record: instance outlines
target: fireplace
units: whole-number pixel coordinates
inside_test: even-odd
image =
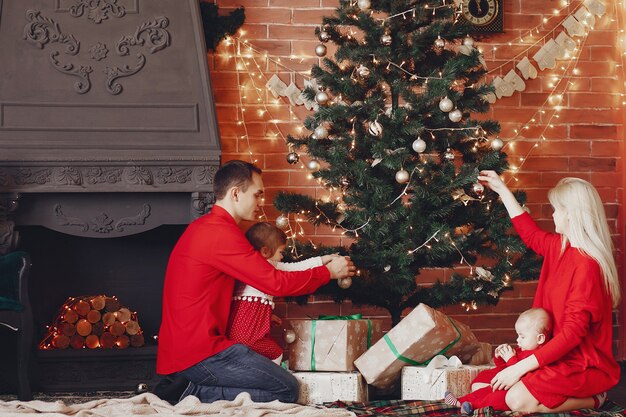
[[[0,0],[0,117],[0,254],[18,249],[30,252],[33,263],[30,288],[38,343],[62,303],[70,296],[102,294],[116,296],[137,313],[146,338],[146,347],[129,350],[101,352],[81,349],[37,353],[40,372],[33,379],[33,387],[46,391],[63,390],[128,389],[154,378],[155,338],[160,323],[162,282],[169,253],[187,223],[208,211],[213,201],[213,176],[219,165],[220,144],[197,0]],[[55,377],[64,372],[74,376],[60,381]]]

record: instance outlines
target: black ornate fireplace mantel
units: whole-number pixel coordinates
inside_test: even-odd
[[[220,149],[218,132],[197,0],[0,0],[0,161],[0,253],[10,252],[17,242],[15,225],[40,225],[70,235],[89,237],[116,237],[143,232],[164,224],[183,224],[206,212],[212,201],[212,178],[219,164]]]

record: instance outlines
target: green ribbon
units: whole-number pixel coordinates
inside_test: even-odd
[[[404,356],[400,354],[391,340],[388,336],[388,334],[384,334],[383,338],[386,342],[388,346],[396,358],[408,364],[415,366],[424,366],[428,364],[435,356],[440,355],[445,355],[446,352],[460,340],[462,336],[461,332],[453,321],[448,316],[448,318],[457,332],[458,334],[457,338],[437,353],[424,362],[418,362]]]
[[[349,315],[343,316],[325,315],[321,315],[316,319],[312,319],[311,326],[311,335],[312,333],[311,342],[312,346],[311,351],[311,371],[316,371],[315,347],[316,322],[319,320],[358,320],[362,319],[362,314],[360,313]],[[368,324],[367,346],[368,350],[371,346],[371,342],[372,330],[371,322],[368,318],[367,322]]]

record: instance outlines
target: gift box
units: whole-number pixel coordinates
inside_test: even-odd
[[[480,350],[480,343],[471,330],[469,326],[454,319],[449,318],[460,333],[461,337],[445,354],[447,357],[456,356],[465,364],[469,364],[471,361],[474,354]]]
[[[479,348],[474,354],[468,364],[473,365],[479,365],[488,364],[492,362],[493,356],[493,349],[491,343],[479,342]]]
[[[476,340],[468,327],[450,319],[443,313],[433,309],[422,303],[416,307],[381,339],[355,361],[355,365],[368,383],[376,387],[385,389],[391,386],[399,379],[401,370],[404,366],[411,365],[416,366],[425,365],[430,359],[439,354],[447,354],[450,349],[463,353],[478,347],[466,348],[464,344]]]
[[[402,369],[401,382],[401,400],[443,400],[446,391],[453,393],[457,398],[471,392],[471,382],[481,371],[493,368],[493,366],[485,365],[463,365],[459,367],[447,367],[431,369],[427,367],[421,367],[407,366]]]
[[[291,370],[300,371],[355,371],[354,360],[365,352],[368,348],[382,337],[382,320],[375,320],[359,319],[360,315],[354,316],[322,316],[318,319],[310,320],[290,320],[290,324],[296,335],[296,339],[290,346],[290,356],[289,365]]]
[[[356,372],[294,372],[293,375],[300,381],[300,388],[298,404],[320,404],[326,402],[331,402],[339,400],[344,401],[368,401],[368,392],[366,383],[360,373]]]

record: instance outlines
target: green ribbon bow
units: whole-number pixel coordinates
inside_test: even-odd
[[[316,319],[312,319],[311,326],[311,335],[312,333],[311,342],[312,346],[311,351],[311,371],[316,371],[315,347],[316,322],[319,320],[359,320],[363,318],[361,313],[356,314],[343,316],[325,315],[321,315]],[[368,318],[367,322],[368,324],[367,346],[368,350],[371,346],[371,341],[372,331],[371,322]]]
[[[460,340],[462,336],[461,332],[456,325],[453,320],[448,317],[458,334],[457,338],[437,353],[424,362],[418,362],[404,356],[400,354],[395,346],[386,333],[383,338],[392,352],[396,357],[398,359],[408,364],[415,366],[424,366],[428,364],[435,356],[440,355],[445,355],[446,352]]]

